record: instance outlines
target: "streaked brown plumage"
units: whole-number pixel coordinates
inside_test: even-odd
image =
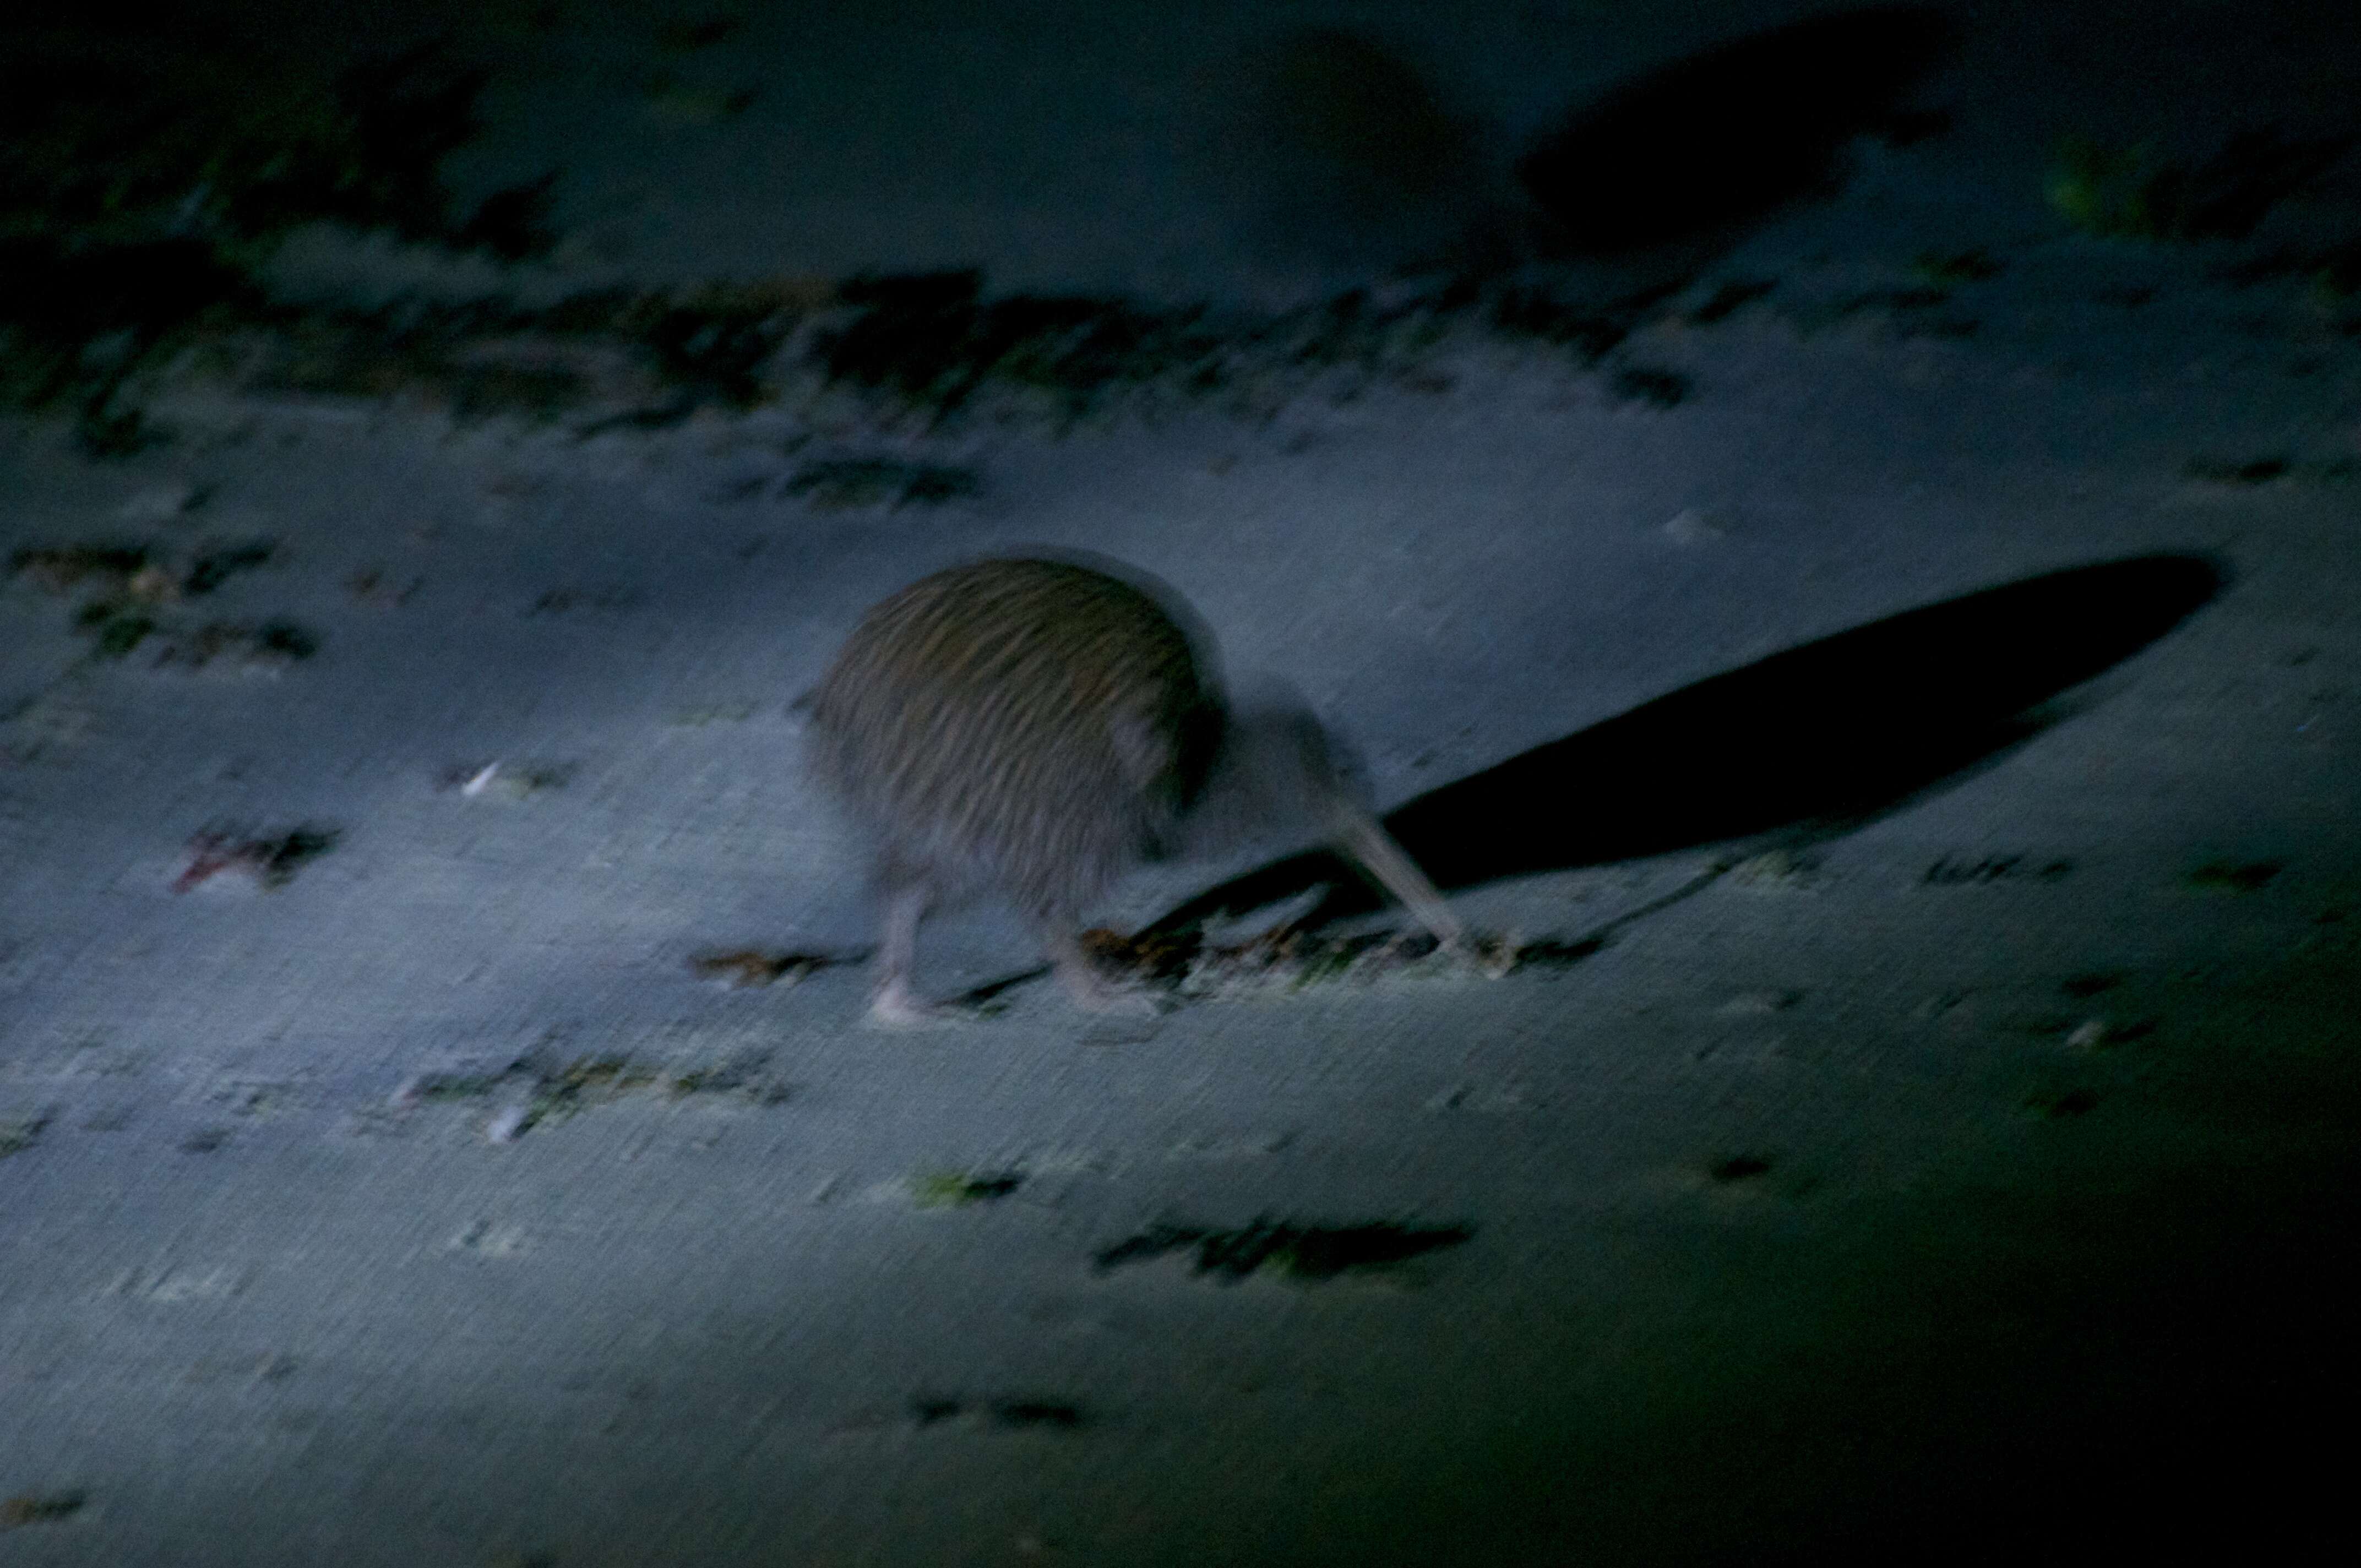
[[[1334,777],[1318,726],[1298,715],[1257,731],[1284,741],[1245,759],[1204,643],[1146,588],[1093,567],[1049,560],[989,560],[937,573],[887,598],[863,618],[810,697],[816,769],[877,836],[877,875],[886,909],[872,1014],[880,1023],[913,1024],[936,1015],[907,987],[917,926],[931,905],[974,891],[1002,891],[1038,925],[1061,979],[1082,1005],[1100,1010],[1126,1001],[1094,972],[1076,940],[1080,915],[1133,865],[1183,850],[1218,774],[1228,795],[1299,795],[1314,805],[1327,827],[1448,944],[1460,931],[1439,895]],[[1231,800],[1210,816],[1251,820],[1265,806]]]

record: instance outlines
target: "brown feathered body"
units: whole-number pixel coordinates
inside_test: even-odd
[[[1195,640],[1148,592],[1098,570],[1050,560],[983,561],[933,575],[891,596],[864,617],[812,696],[816,759],[825,779],[878,835],[880,880],[890,889],[919,883],[940,898],[996,888],[1038,920],[1071,920],[1134,864],[1174,850],[1186,815],[1204,788],[1222,741],[1225,710]]]
[[[922,1003],[909,985],[917,928],[929,908],[975,891],[1001,891],[1032,919],[1068,992],[1093,1011],[1147,1006],[1099,977],[1079,940],[1079,916],[1134,864],[1176,853],[1222,848],[1291,821],[1334,839],[1409,905],[1443,942],[1457,947],[1461,930],[1439,894],[1347,787],[1322,726],[1291,706],[1234,720],[1217,684],[1209,641],[1184,627],[1185,607],[1107,572],[1058,560],[991,560],[937,573],[884,599],[863,618],[809,699],[817,771],[874,834],[884,917],[870,1015],[895,1027],[939,1020],[958,1011]]]

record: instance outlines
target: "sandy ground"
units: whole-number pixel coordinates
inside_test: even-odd
[[[1892,108],[1949,127],[1845,138],[1814,192],[1642,256],[1552,263],[1585,299],[1671,279],[1602,356],[1450,313],[1374,371],[1251,362],[1235,398],[1120,397],[1073,421],[1001,402],[939,418],[786,373],[763,398],[618,422],[605,405],[487,415],[430,391],[277,391],[182,363],[142,391],[158,441],[98,457],[60,416],[0,428],[0,1563],[287,1564],[1708,1563],[2219,1542],[2248,1555],[2345,1539],[2361,895],[2361,304],[2308,249],[2361,235],[2349,170],[2290,195],[2246,238],[2092,235],[2044,196],[2059,136],[2198,159],[2252,125],[2347,135],[2353,59],[2333,13],[1992,8]],[[459,35],[490,66],[483,131],[451,160],[477,192],[557,168],[554,249],[512,266],[318,230],[276,258],[284,299],[438,297],[983,267],[990,291],[1071,289],[1270,312],[1500,232],[1514,159],[1576,104],[1798,13],[1782,6],[1525,7],[1449,27],[1421,7],[1212,6],[1199,27],[947,0],[879,25],[856,6],[769,10],[487,7]],[[1281,675],[1362,749],[1375,792],[1472,925],[1530,949],[1515,972],[1271,986],[1132,1022],[1085,1019],[1033,980],[978,1025],[907,1037],[862,1031],[858,967],[871,937],[859,842],[805,784],[791,707],[864,606],[923,570],[1029,544],[1104,552],[1168,581],[1218,630],[1232,670]],[[1339,23],[1434,87],[1380,159],[1286,107],[1326,92],[1287,29]],[[1018,923],[987,905],[929,924],[921,965],[930,991],[993,987],[1035,962]],[[1103,916],[1138,927],[1259,857],[1147,876]]]

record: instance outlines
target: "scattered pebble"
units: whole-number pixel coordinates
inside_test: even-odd
[[[126,590],[131,598],[150,604],[169,602],[181,597],[181,586],[171,574],[158,565],[151,563],[132,575],[126,584]]]

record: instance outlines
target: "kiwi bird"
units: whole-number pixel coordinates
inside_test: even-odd
[[[866,613],[808,698],[815,772],[875,836],[875,878],[884,913],[869,1017],[883,1026],[911,1026],[958,1015],[958,1009],[921,1002],[910,981],[917,929],[929,910],[981,892],[1004,894],[1035,925],[1056,974],[1075,1003],[1089,1011],[1148,1010],[1148,999],[1103,977],[1080,944],[1081,915],[1138,863],[1221,849],[1271,828],[1310,825],[1357,860],[1449,949],[1464,950],[1463,929],[1441,894],[1346,785],[1326,730],[1301,709],[1235,715],[1218,683],[1210,641],[1183,628],[1195,618],[1175,598],[1104,569],[1057,560],[995,558],[938,572],[892,595]]]

